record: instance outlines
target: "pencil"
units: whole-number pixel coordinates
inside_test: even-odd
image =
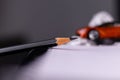
[[[0,50],[0,54],[3,53],[15,51],[27,49],[37,48],[38,47],[45,46],[49,45],[47,46],[51,45],[55,46],[64,44],[72,40],[68,37],[58,37],[50,40],[37,42],[31,43],[20,45],[7,47],[5,48],[1,48]]]

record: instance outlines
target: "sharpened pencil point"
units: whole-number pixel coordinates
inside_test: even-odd
[[[56,39],[56,43],[59,45],[61,45],[71,41],[70,38],[66,37],[56,37],[58,38],[54,38]]]

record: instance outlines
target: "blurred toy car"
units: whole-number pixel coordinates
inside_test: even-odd
[[[110,23],[105,23],[101,25],[93,27],[88,26],[83,28],[81,28],[76,31],[77,35],[78,35],[82,38],[86,38],[90,40],[94,41],[101,44],[101,43],[108,44],[112,44],[116,41],[120,41],[120,24],[119,24],[112,22]]]

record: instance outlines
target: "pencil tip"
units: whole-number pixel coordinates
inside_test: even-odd
[[[56,44],[61,45],[67,43],[71,41],[70,38],[66,37],[57,37],[56,39],[55,37],[56,43]]]

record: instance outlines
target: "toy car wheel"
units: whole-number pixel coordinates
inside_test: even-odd
[[[99,32],[95,30],[91,30],[88,34],[88,39],[95,41],[99,39]]]

